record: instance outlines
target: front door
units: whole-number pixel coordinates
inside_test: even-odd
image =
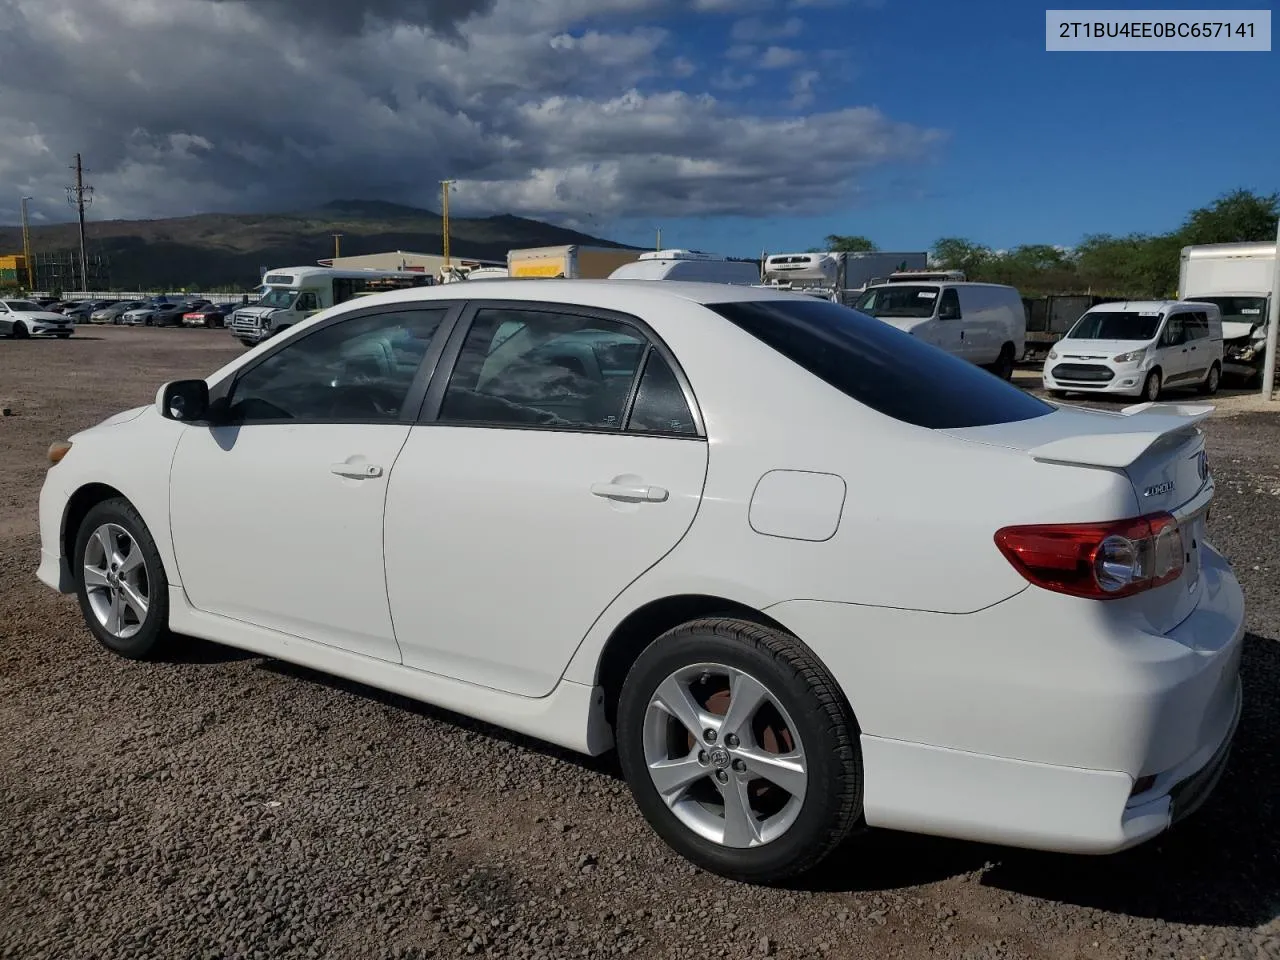
[[[1186,314],[1175,314],[1167,318],[1160,340],[1160,348],[1158,361],[1163,371],[1163,383],[1173,387],[1188,382],[1190,371],[1192,366],[1185,322]]]
[[[388,610],[382,552],[383,508],[390,471],[407,437],[424,391],[423,362],[449,308],[445,306],[360,313],[283,340],[277,349],[238,374],[227,395],[229,425],[213,427],[188,426],[179,442],[171,473],[171,528],[179,571],[189,602],[197,609],[387,661],[400,661]]]
[[[707,466],[707,448],[673,367],[642,326],[621,317],[544,305],[477,308],[447,382],[433,386],[426,412],[440,407],[437,420],[414,427],[392,474],[387,501],[385,544],[388,592],[396,633],[406,665],[511,693],[537,697],[551,692],[592,623],[625,588],[678,544],[697,512]]]

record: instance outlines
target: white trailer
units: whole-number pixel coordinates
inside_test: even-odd
[[[1266,329],[1276,255],[1276,244],[1272,242],[1251,242],[1195,245],[1182,247],[1178,293],[1179,299],[1213,303],[1219,307],[1223,322],[1224,354],[1223,372],[1255,383],[1262,374],[1266,353]]]

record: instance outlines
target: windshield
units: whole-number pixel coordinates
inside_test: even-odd
[[[4,302],[9,309],[18,312],[37,312],[41,311],[41,307],[33,301],[25,300],[6,300]]]
[[[940,288],[933,286],[927,286],[896,284],[891,287],[874,288],[865,292],[853,306],[856,310],[878,318],[899,318],[922,319],[932,317]]]
[[[816,299],[795,300],[786,299],[707,304],[712,310],[844,394],[886,416],[921,427],[943,429],[980,426],[1026,420],[1052,413],[1055,408],[968,361],[959,359],[892,326],[841,305]]]
[[[1267,318],[1267,297],[1235,297],[1205,296],[1203,297],[1187,297],[1186,299],[1215,305],[1219,308],[1223,322],[1246,322],[1253,326],[1262,325]]]
[[[1098,311],[1085,313],[1066,335],[1066,339],[1087,340],[1107,340],[1144,342],[1154,339],[1161,319],[1160,312],[1151,312]]]
[[[270,288],[266,294],[261,298],[258,305],[275,309],[287,309],[291,307],[299,295],[300,291],[296,289]]]

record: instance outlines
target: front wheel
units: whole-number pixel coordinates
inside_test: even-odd
[[[682,856],[716,874],[747,882],[777,882],[812,869],[839,845],[862,816],[862,768],[856,723],[834,680],[800,641],[781,632],[733,619],[705,619],[682,625],[659,638],[638,657],[623,685],[616,724],[619,759],[635,801],[654,830]]]
[[[1162,390],[1163,383],[1161,374],[1159,370],[1152,370],[1148,375],[1144,383],[1142,397],[1149,402],[1155,402],[1159,400]]]
[[[98,641],[110,650],[129,659],[148,659],[156,655],[168,640],[168,582],[155,542],[142,518],[130,502],[123,498],[114,498],[98,504],[88,512],[77,533],[73,557],[77,596],[86,623]]]
[[[12,329],[12,337],[15,339],[25,339],[30,337],[30,332],[24,323],[19,321],[15,323]]]

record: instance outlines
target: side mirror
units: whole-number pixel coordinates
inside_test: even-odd
[[[160,388],[156,397],[157,410],[162,417],[181,422],[192,422],[206,419],[209,409],[209,394],[207,382],[201,379],[171,381]]]

